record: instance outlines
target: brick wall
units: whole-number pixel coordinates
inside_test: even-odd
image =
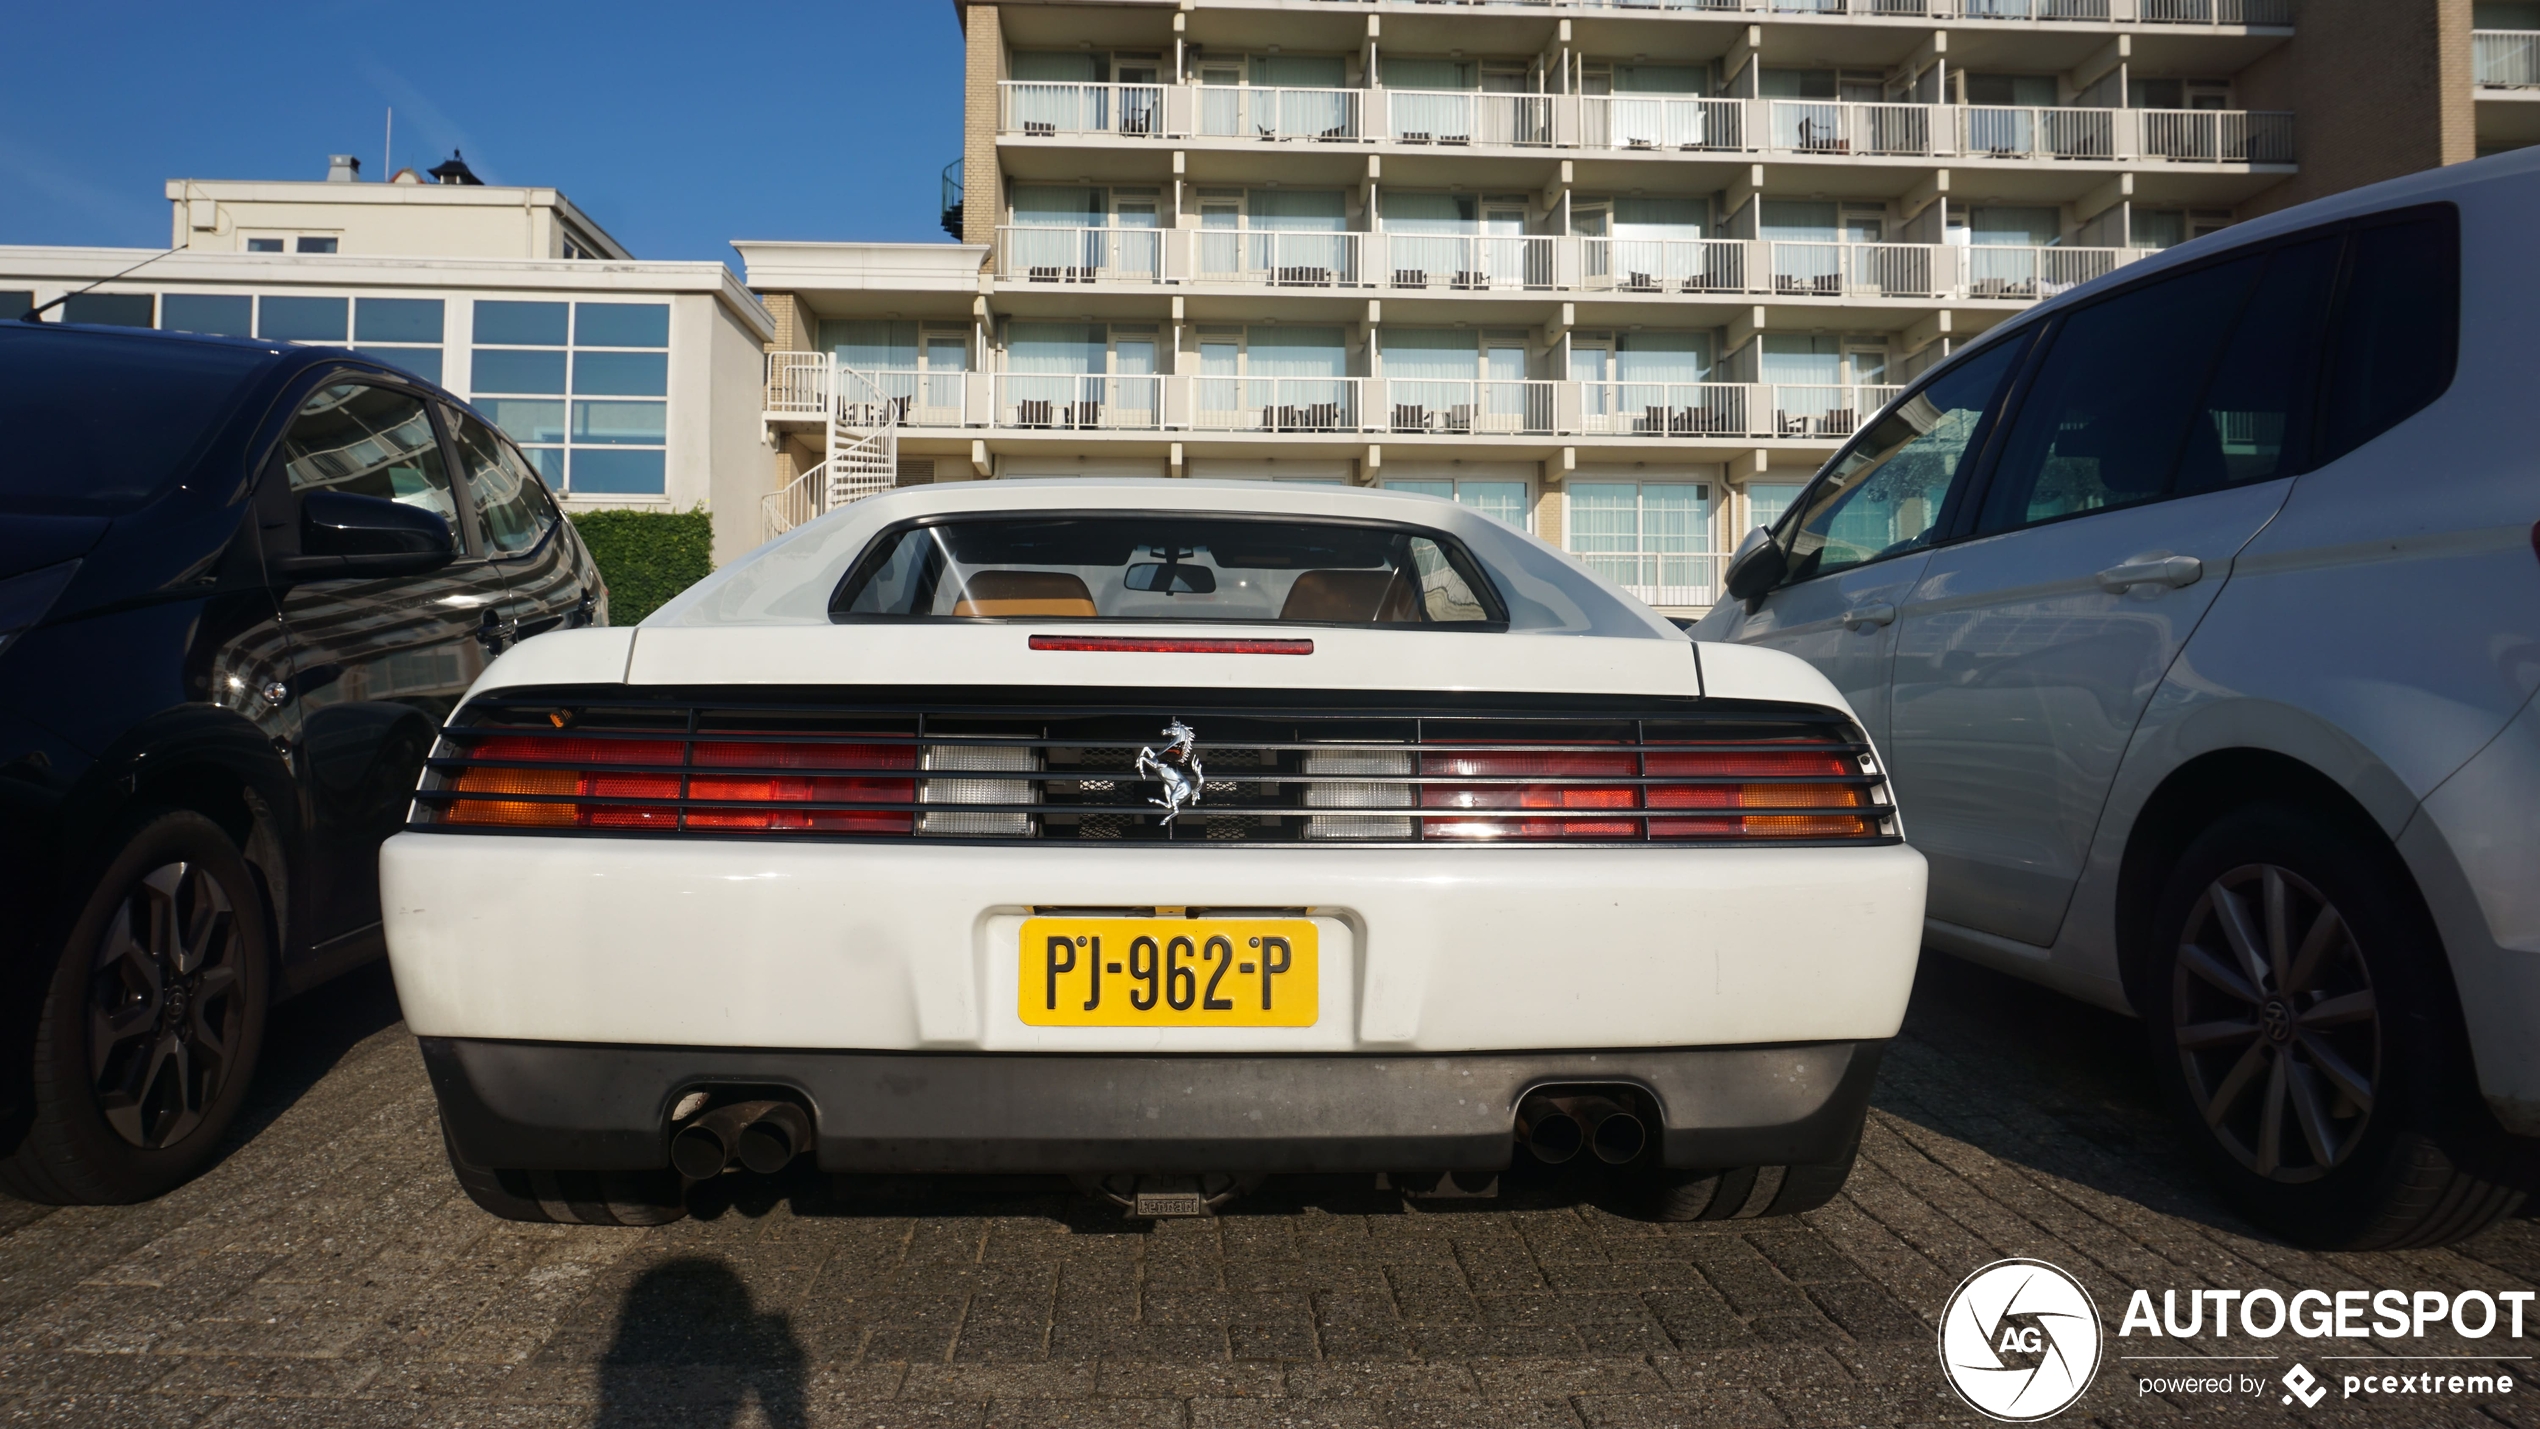
[[[1004,51],[1000,10],[992,4],[967,4],[962,10],[966,40],[964,124],[964,201],[962,242],[970,244],[992,244],[1002,203],[1001,177],[995,143],[999,101],[998,83],[1004,76]]]
[[[797,295],[789,293],[763,293],[761,297],[763,305],[774,323],[775,331],[773,338],[765,345],[766,351],[814,351],[813,332],[814,321],[806,306]]]
[[[2244,70],[2238,79],[2247,108],[2293,111],[2299,174],[2242,205],[2243,219],[2375,182],[2474,157],[2475,129],[2469,73],[2471,0],[2303,0],[2296,13],[2294,37]]]

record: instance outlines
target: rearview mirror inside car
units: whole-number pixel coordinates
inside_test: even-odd
[[[1730,598],[1751,601],[1769,591],[1781,580],[1787,569],[1786,557],[1781,547],[1771,539],[1770,528],[1758,526],[1743,542],[1729,564],[1724,579],[1724,590]]]
[[[436,512],[383,498],[346,492],[312,491],[301,499],[300,555],[275,558],[276,574],[312,578],[422,574],[449,564],[459,555],[451,525]]]
[[[1146,563],[1129,566],[1125,580],[1127,588],[1133,591],[1174,594],[1213,594],[1216,589],[1215,573],[1207,567],[1160,563]]]

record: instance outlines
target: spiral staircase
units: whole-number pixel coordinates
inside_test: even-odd
[[[905,401],[885,394],[869,375],[836,365],[828,353],[785,352],[769,354],[768,399],[769,410],[824,417],[826,458],[762,501],[769,538],[781,535],[841,506],[890,489],[896,483],[898,431]]]

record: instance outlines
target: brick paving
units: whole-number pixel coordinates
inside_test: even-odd
[[[1979,1422],[1940,1379],[1935,1317],[1963,1276],[2004,1255],[2042,1257],[2081,1277],[2113,1329],[2132,1288],[2523,1289],[2540,1282],[2540,1236],[2517,1220],[2455,1250],[2321,1257],[2266,1241],[2217,1207],[2154,1104],[2130,1023],[1934,956],[1884,1071],[1858,1172],[1835,1203],[1800,1219],[1662,1228],[1623,1215],[1587,1177],[1539,1175],[1497,1201],[1405,1203],[1355,1180],[1276,1181],[1220,1219],[1140,1224],[1041,1181],[739,1182],[701,1218],[654,1230],[521,1226],[483,1216],[448,1177],[418,1056],[376,971],[283,1011],[256,1105],[228,1157],[197,1182],[149,1206],[55,1210],[0,1200],[0,1422],[74,1425],[1033,1426],[1813,1426]],[[2520,1354],[2526,1344],[2443,1333],[2406,1343],[2114,1339],[2091,1391],[2057,1423],[2540,1424],[2540,1375],[2519,1360],[2507,1394],[2283,1407],[2272,1377],[2312,1354]],[[2140,1393],[2138,1375],[2196,1368],[2117,1355],[2190,1352],[2274,1357],[2207,1364],[2267,1376],[2265,1396],[2225,1399]],[[2311,1359],[2325,1379],[2365,1368]]]

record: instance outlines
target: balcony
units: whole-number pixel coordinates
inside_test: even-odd
[[[2473,80],[2477,86],[2485,88],[2540,88],[2540,31],[2495,31],[2473,32]]]
[[[2015,247],[1717,239],[1620,239],[1511,234],[1436,234],[1011,227],[1000,228],[995,272],[1006,284],[1210,285],[1272,289],[1353,289],[1441,295],[1520,292],[1873,300],[2029,300],[2052,296],[2143,256],[2141,250],[2073,247]]]
[[[1348,438],[1617,438],[1746,441],[1761,439],[1840,440],[1900,391],[1899,387],[1736,383],[1663,383],[1331,377],[992,373],[886,370],[858,371],[847,385],[862,396],[837,413],[848,425],[878,425],[884,415],[870,406],[885,402],[902,433],[993,431],[1012,433],[1173,433]],[[782,352],[767,358],[766,413],[772,418],[824,417],[841,378],[826,353]]]
[[[1656,11],[1726,15],[1858,17],[1907,21],[1958,20],[2056,23],[2132,23],[2209,26],[2291,26],[2291,0],[1413,0],[1418,4],[1535,11]],[[1334,4],[1365,5],[1375,0],[1324,0]]]
[[[2257,111],[2040,108],[1718,98],[1506,94],[1375,89],[1344,90],[1005,82],[999,132],[1029,138],[1229,139],[1264,143],[1389,144],[1410,147],[1580,149],[1659,153],[1768,154],[1848,160],[1863,157],[1981,160],[2290,164],[2294,159],[2291,113]],[[2502,72],[2531,64],[2529,43],[2496,47]]]

